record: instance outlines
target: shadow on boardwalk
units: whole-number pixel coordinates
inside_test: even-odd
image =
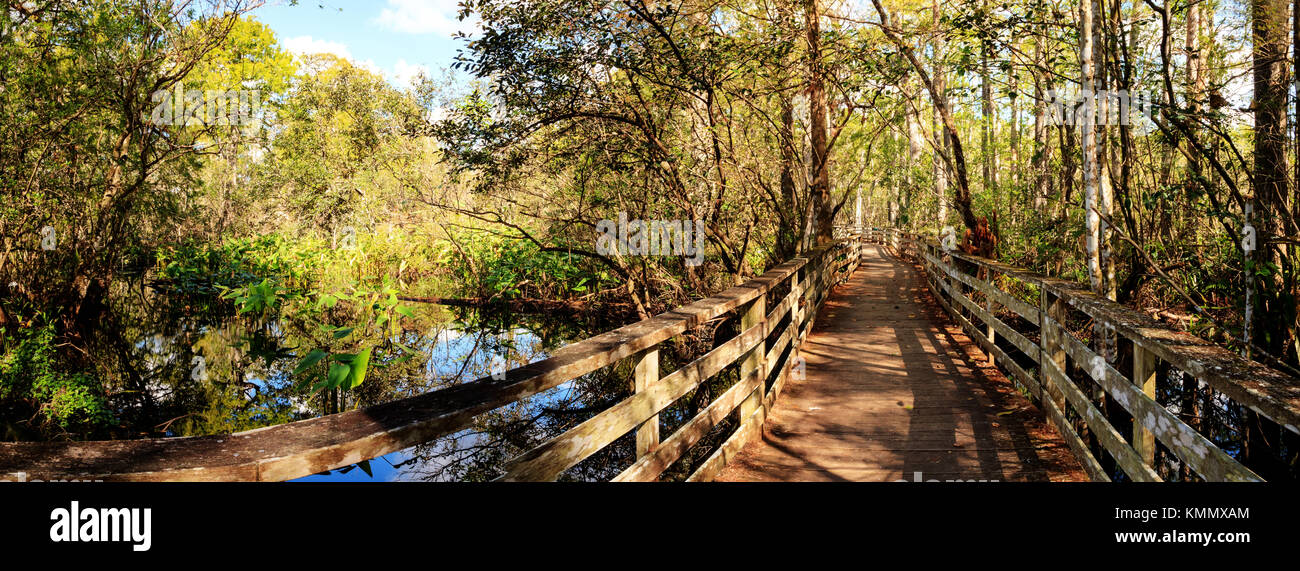
[[[833,292],[801,351],[807,362],[805,380],[790,379],[770,415],[762,439],[750,444],[717,480],[724,481],[1082,481],[1087,479],[1057,433],[1046,425],[1040,414],[985,357],[934,302],[918,269],[886,254],[880,246],[865,244],[860,271]]]

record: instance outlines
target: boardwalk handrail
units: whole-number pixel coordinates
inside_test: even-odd
[[[710,480],[762,425],[816,316],[832,288],[857,269],[862,241],[855,237],[841,240],[780,265],[758,277],[716,295],[562,348],[547,359],[507,371],[502,379],[489,377],[425,394],[347,412],[227,435],[118,441],[0,443],[0,474],[34,480],[177,481],[283,481],[339,468],[430,441],[466,428],[477,416],[629,358],[636,359],[636,393],[585,422],[509,462],[505,480],[554,480],[565,470],[634,429],[637,433],[637,461],[616,480],[653,480],[732,411],[739,408],[740,426],[690,479]],[[669,375],[658,379],[658,345],[734,309],[742,311],[742,333]],[[740,380],[664,441],[658,441],[658,413],[705,380],[741,360]],[[770,313],[765,309],[767,296],[788,282],[789,292]],[[788,314],[791,323],[769,347],[766,339]],[[765,379],[779,369],[777,379],[765,394]]]
[[[1128,478],[1137,481],[1159,481],[1155,466],[1156,440],[1180,461],[1207,481],[1260,481],[1260,477],[1155,400],[1159,360],[1204,382],[1224,395],[1293,432],[1300,433],[1300,384],[1289,376],[1239,356],[1225,348],[1190,335],[1079,287],[1073,282],[1047,277],[959,251],[946,251],[931,240],[894,230],[870,233],[868,239],[893,247],[899,254],[908,249],[925,267],[928,284],[938,301],[980,345],[1035,398],[1093,480],[1111,479],[1066,415],[1071,407]],[[1077,311],[1132,344],[1131,373],[1121,372],[1063,326],[1070,310]],[[1066,372],[1072,362],[1130,415],[1134,427],[1130,438],[1125,437]],[[1037,304],[1025,301],[996,284],[997,275],[1012,278],[1039,292]],[[1024,369],[995,343],[999,335],[1039,366],[1035,375]],[[1032,326],[1028,331],[1017,330],[998,318],[993,303],[1013,312]],[[963,308],[985,325],[979,328],[959,310]],[[984,298],[978,301],[967,293],[981,292]],[[960,269],[962,265],[975,269],[974,273]],[[1038,342],[1029,340],[1037,332]]]

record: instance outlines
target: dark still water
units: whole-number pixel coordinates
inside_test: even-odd
[[[82,334],[95,377],[102,385],[111,418],[92,432],[50,434],[26,418],[2,418],[8,440],[75,439],[101,440],[229,434],[346,411],[439,390],[549,357],[555,349],[622,325],[618,320],[596,316],[508,313],[407,302],[402,319],[339,339],[329,330],[349,322],[321,323],[320,315],[302,316],[284,310],[271,315],[237,315],[230,305],[210,296],[167,295],[140,284],[114,292],[100,320]],[[499,475],[502,463],[591,416],[629,394],[627,375],[610,367],[480,416],[463,432],[326,474],[311,476],[303,480],[489,480]],[[369,346],[374,351],[364,381],[356,388],[314,390],[313,384],[326,377],[325,366],[294,374],[308,352],[321,346],[338,353]],[[592,477],[608,477],[610,467]]]

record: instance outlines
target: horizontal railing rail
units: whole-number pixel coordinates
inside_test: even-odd
[[[344,467],[453,434],[468,427],[475,417],[627,359],[636,359],[634,395],[508,463],[504,480],[554,480],[568,468],[634,430],[637,436],[637,461],[616,480],[654,480],[730,413],[738,411],[740,426],[691,476],[692,480],[709,480],[759,431],[819,310],[833,286],[857,270],[862,241],[852,236],[775,267],[763,275],[702,300],[559,349],[550,358],[505,372],[504,378],[487,378],[376,406],[229,435],[118,441],[0,443],[0,473],[35,480],[175,481],[283,481]],[[658,378],[658,347],[664,342],[737,309],[743,314],[740,334],[675,372]],[[665,440],[658,440],[658,413],[713,375],[740,361],[741,379]],[[768,294],[789,284],[789,292],[768,312],[766,302]],[[791,323],[769,347],[767,338],[788,315]],[[777,380],[765,394],[765,380],[773,370],[780,370]]]
[[[1285,374],[1239,356],[1229,350],[1173,328],[1084,289],[1072,282],[1051,278],[958,251],[946,251],[934,242],[916,235],[892,230],[869,234],[868,239],[894,248],[898,254],[914,256],[924,267],[929,288],[942,306],[992,358],[1035,398],[1092,479],[1105,481],[1111,478],[1067,413],[1071,410],[1128,479],[1139,481],[1161,480],[1155,466],[1156,440],[1179,461],[1207,481],[1258,481],[1262,478],[1156,400],[1157,375],[1162,362],[1207,384],[1219,393],[1292,431],[1300,434],[1300,383]],[[1080,312],[1104,333],[1131,344],[1130,370],[1122,371],[1067,329],[1067,312]],[[1126,438],[1097,405],[1098,394],[1087,392],[1066,373],[1073,368],[1081,371],[1130,416],[1133,429]],[[998,278],[1006,276],[1038,292],[1037,304],[1025,300],[997,285]],[[1027,370],[1007,353],[1012,346],[1036,365],[1038,370]],[[998,317],[999,306],[1018,317],[1019,327],[1014,327]],[[968,314],[985,326],[978,328]],[[996,342],[1000,337],[1008,350]]]

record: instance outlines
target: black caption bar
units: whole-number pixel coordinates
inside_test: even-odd
[[[1219,553],[1277,548],[1294,541],[1297,501],[1294,488],[1277,485],[1174,485],[946,484],[710,484],[706,485],[510,484],[183,484],[0,483],[0,501],[6,507],[0,525],[0,540],[9,554],[119,560],[183,560],[204,553],[256,550],[258,560],[285,558],[292,561],[329,560],[341,548],[381,561],[412,550],[433,557],[489,557],[495,562],[515,558],[531,566],[551,558],[562,564],[606,551],[626,562],[665,548],[684,556],[669,545],[691,545],[724,557],[754,548],[794,550],[815,555],[863,553],[878,549],[960,560],[963,550],[1011,549],[1015,553],[1073,545],[1086,546],[1088,553],[1124,552]]]

